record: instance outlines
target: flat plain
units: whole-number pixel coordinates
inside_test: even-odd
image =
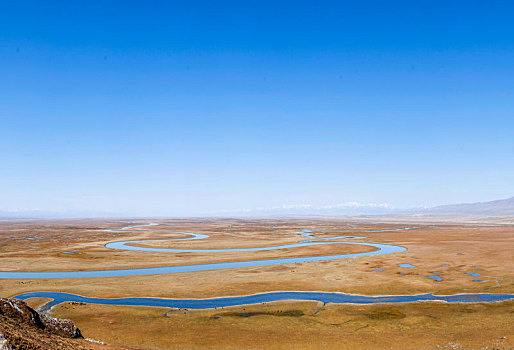
[[[317,237],[359,236],[347,242],[370,242],[397,245],[407,248],[405,252],[323,261],[181,273],[123,277],[60,279],[0,279],[0,296],[9,297],[28,292],[51,291],[65,292],[90,297],[114,298],[137,297],[186,298],[190,299],[245,295],[276,291],[313,291],[338,292],[372,296],[379,295],[410,295],[430,293],[441,295],[468,293],[514,293],[513,251],[514,247],[514,225],[505,221],[459,222],[452,220],[430,222],[372,221],[368,218],[304,218],[300,219],[194,219],[114,220],[0,220],[0,271],[60,271],[125,269],[369,252],[377,249],[366,245],[329,244],[273,250],[234,252],[154,252],[110,249],[103,245],[112,241],[185,238],[184,231],[209,235],[209,239],[178,241],[156,241],[131,244],[156,248],[213,249],[262,247],[297,243],[307,239],[301,234],[307,230]],[[336,304],[302,301],[284,301],[259,304],[200,310],[65,303],[56,306],[48,312],[53,316],[73,319],[86,336],[118,346],[142,349],[361,349],[488,348],[509,349],[514,346],[514,302],[457,304],[434,302],[364,305]],[[42,306],[46,299],[28,299],[33,306]],[[416,267],[406,268],[398,264],[408,264]],[[118,230],[127,226],[138,226],[125,230]],[[160,225],[140,226],[151,222]]]

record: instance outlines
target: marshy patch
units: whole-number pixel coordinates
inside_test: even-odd
[[[289,310],[283,311],[279,310],[277,311],[266,311],[244,312],[230,312],[220,313],[213,316],[210,318],[217,319],[223,317],[242,317],[244,318],[256,316],[266,316],[289,317],[300,317],[306,314],[301,310]]]
[[[476,313],[477,311],[476,309],[469,307],[463,307],[459,309],[458,308],[458,312],[465,313]]]
[[[397,309],[387,308],[383,308],[379,309],[376,309],[372,311],[365,314],[365,316],[371,319],[379,320],[394,319],[401,319],[406,317],[406,315],[398,310]]]

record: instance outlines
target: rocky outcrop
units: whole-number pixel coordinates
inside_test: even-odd
[[[72,321],[68,320],[55,318],[39,313],[30,307],[23,301],[11,298],[0,298],[0,350],[95,350],[104,349],[118,350],[127,348],[108,345],[99,341],[95,341],[90,339],[83,339],[81,332]]]
[[[82,337],[80,330],[76,327],[72,321],[50,317],[39,313],[20,300],[8,298],[0,298],[0,350],[26,350],[59,349],[93,349],[86,341],[77,339]]]
[[[79,329],[75,326],[73,322],[69,320],[53,318],[43,314],[40,314],[29,306],[23,301],[16,299],[10,299],[0,298],[0,314],[3,315],[19,324],[24,324],[35,327],[45,332],[58,335],[67,338],[82,338],[82,335]]]

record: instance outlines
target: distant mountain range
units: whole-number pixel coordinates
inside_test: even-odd
[[[423,217],[452,216],[456,217],[463,216],[474,216],[478,217],[493,216],[514,216],[514,197],[510,198],[485,202],[445,205],[428,208],[416,208],[407,210],[394,208],[385,203],[369,203],[349,202],[336,205],[319,206],[307,205],[288,205],[282,206],[251,209],[242,209],[220,213],[216,216],[226,215],[227,216],[246,216],[250,217],[257,216],[363,216],[419,216]]]
[[[370,215],[387,216],[391,215],[436,217],[441,216],[514,216],[514,197],[485,202],[445,205],[429,208],[405,210],[396,209],[385,203],[370,203],[348,202],[334,205],[318,206],[305,204],[299,205],[288,205],[248,209],[244,208],[240,209],[213,212],[197,216],[224,217],[274,217],[315,216],[353,216]],[[41,218],[93,218],[138,217],[138,215],[100,212],[55,212],[33,211],[20,211],[4,212],[0,211],[0,219]]]
[[[394,212],[394,209],[386,203],[371,203],[349,202],[320,206],[308,204],[297,204],[276,206],[255,208],[250,209],[244,208],[229,210],[225,210],[211,213],[207,216],[213,216],[264,217],[316,216],[345,216],[368,215],[386,215]]]
[[[418,211],[421,214],[425,214],[437,216],[443,215],[446,216],[514,216],[514,197],[504,199],[485,202],[470,203],[446,205],[438,206]]]
[[[0,211],[0,219],[54,219],[77,218],[109,218],[114,217],[130,217],[130,215],[124,215],[117,213],[112,213],[97,211],[66,211],[58,212],[35,210],[19,210],[15,211]]]

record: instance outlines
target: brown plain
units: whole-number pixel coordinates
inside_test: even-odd
[[[513,251],[514,247],[513,225],[502,223],[432,224],[366,223],[359,219],[318,219],[251,219],[155,220],[160,223],[173,223],[177,225],[137,228],[133,232],[113,233],[100,231],[127,226],[127,220],[29,221],[0,221],[0,271],[29,271],[133,268],[332,254],[371,251],[371,247],[335,244],[271,251],[227,253],[162,253],[112,250],[104,247],[105,243],[117,240],[183,238],[180,234],[157,232],[163,230],[205,233],[212,237],[206,240],[144,243],[149,246],[211,248],[251,247],[294,243],[304,239],[297,231],[308,228],[320,236],[341,235],[322,231],[352,231],[351,235],[368,237],[363,241],[396,244],[409,248],[401,253],[318,262],[188,273],[111,278],[44,280],[0,280],[0,296],[7,297],[30,291],[59,291],[94,297],[135,297],[202,298],[251,294],[270,291],[330,291],[370,295],[485,293],[514,293]],[[120,346],[155,349],[363,349],[488,348],[511,349],[514,345],[514,307],[512,302],[463,304],[419,303],[369,306],[322,304],[310,302],[281,302],[213,310],[172,310],[160,308],[62,304],[51,310],[52,316],[72,318],[86,336]],[[421,226],[414,230],[371,233],[362,231],[400,228],[406,226]],[[429,278],[433,271],[439,271],[443,281],[437,282]],[[398,267],[399,262],[417,265],[412,270]],[[478,272],[482,277],[470,277],[466,272]],[[482,279],[486,282],[476,283],[473,279]]]

